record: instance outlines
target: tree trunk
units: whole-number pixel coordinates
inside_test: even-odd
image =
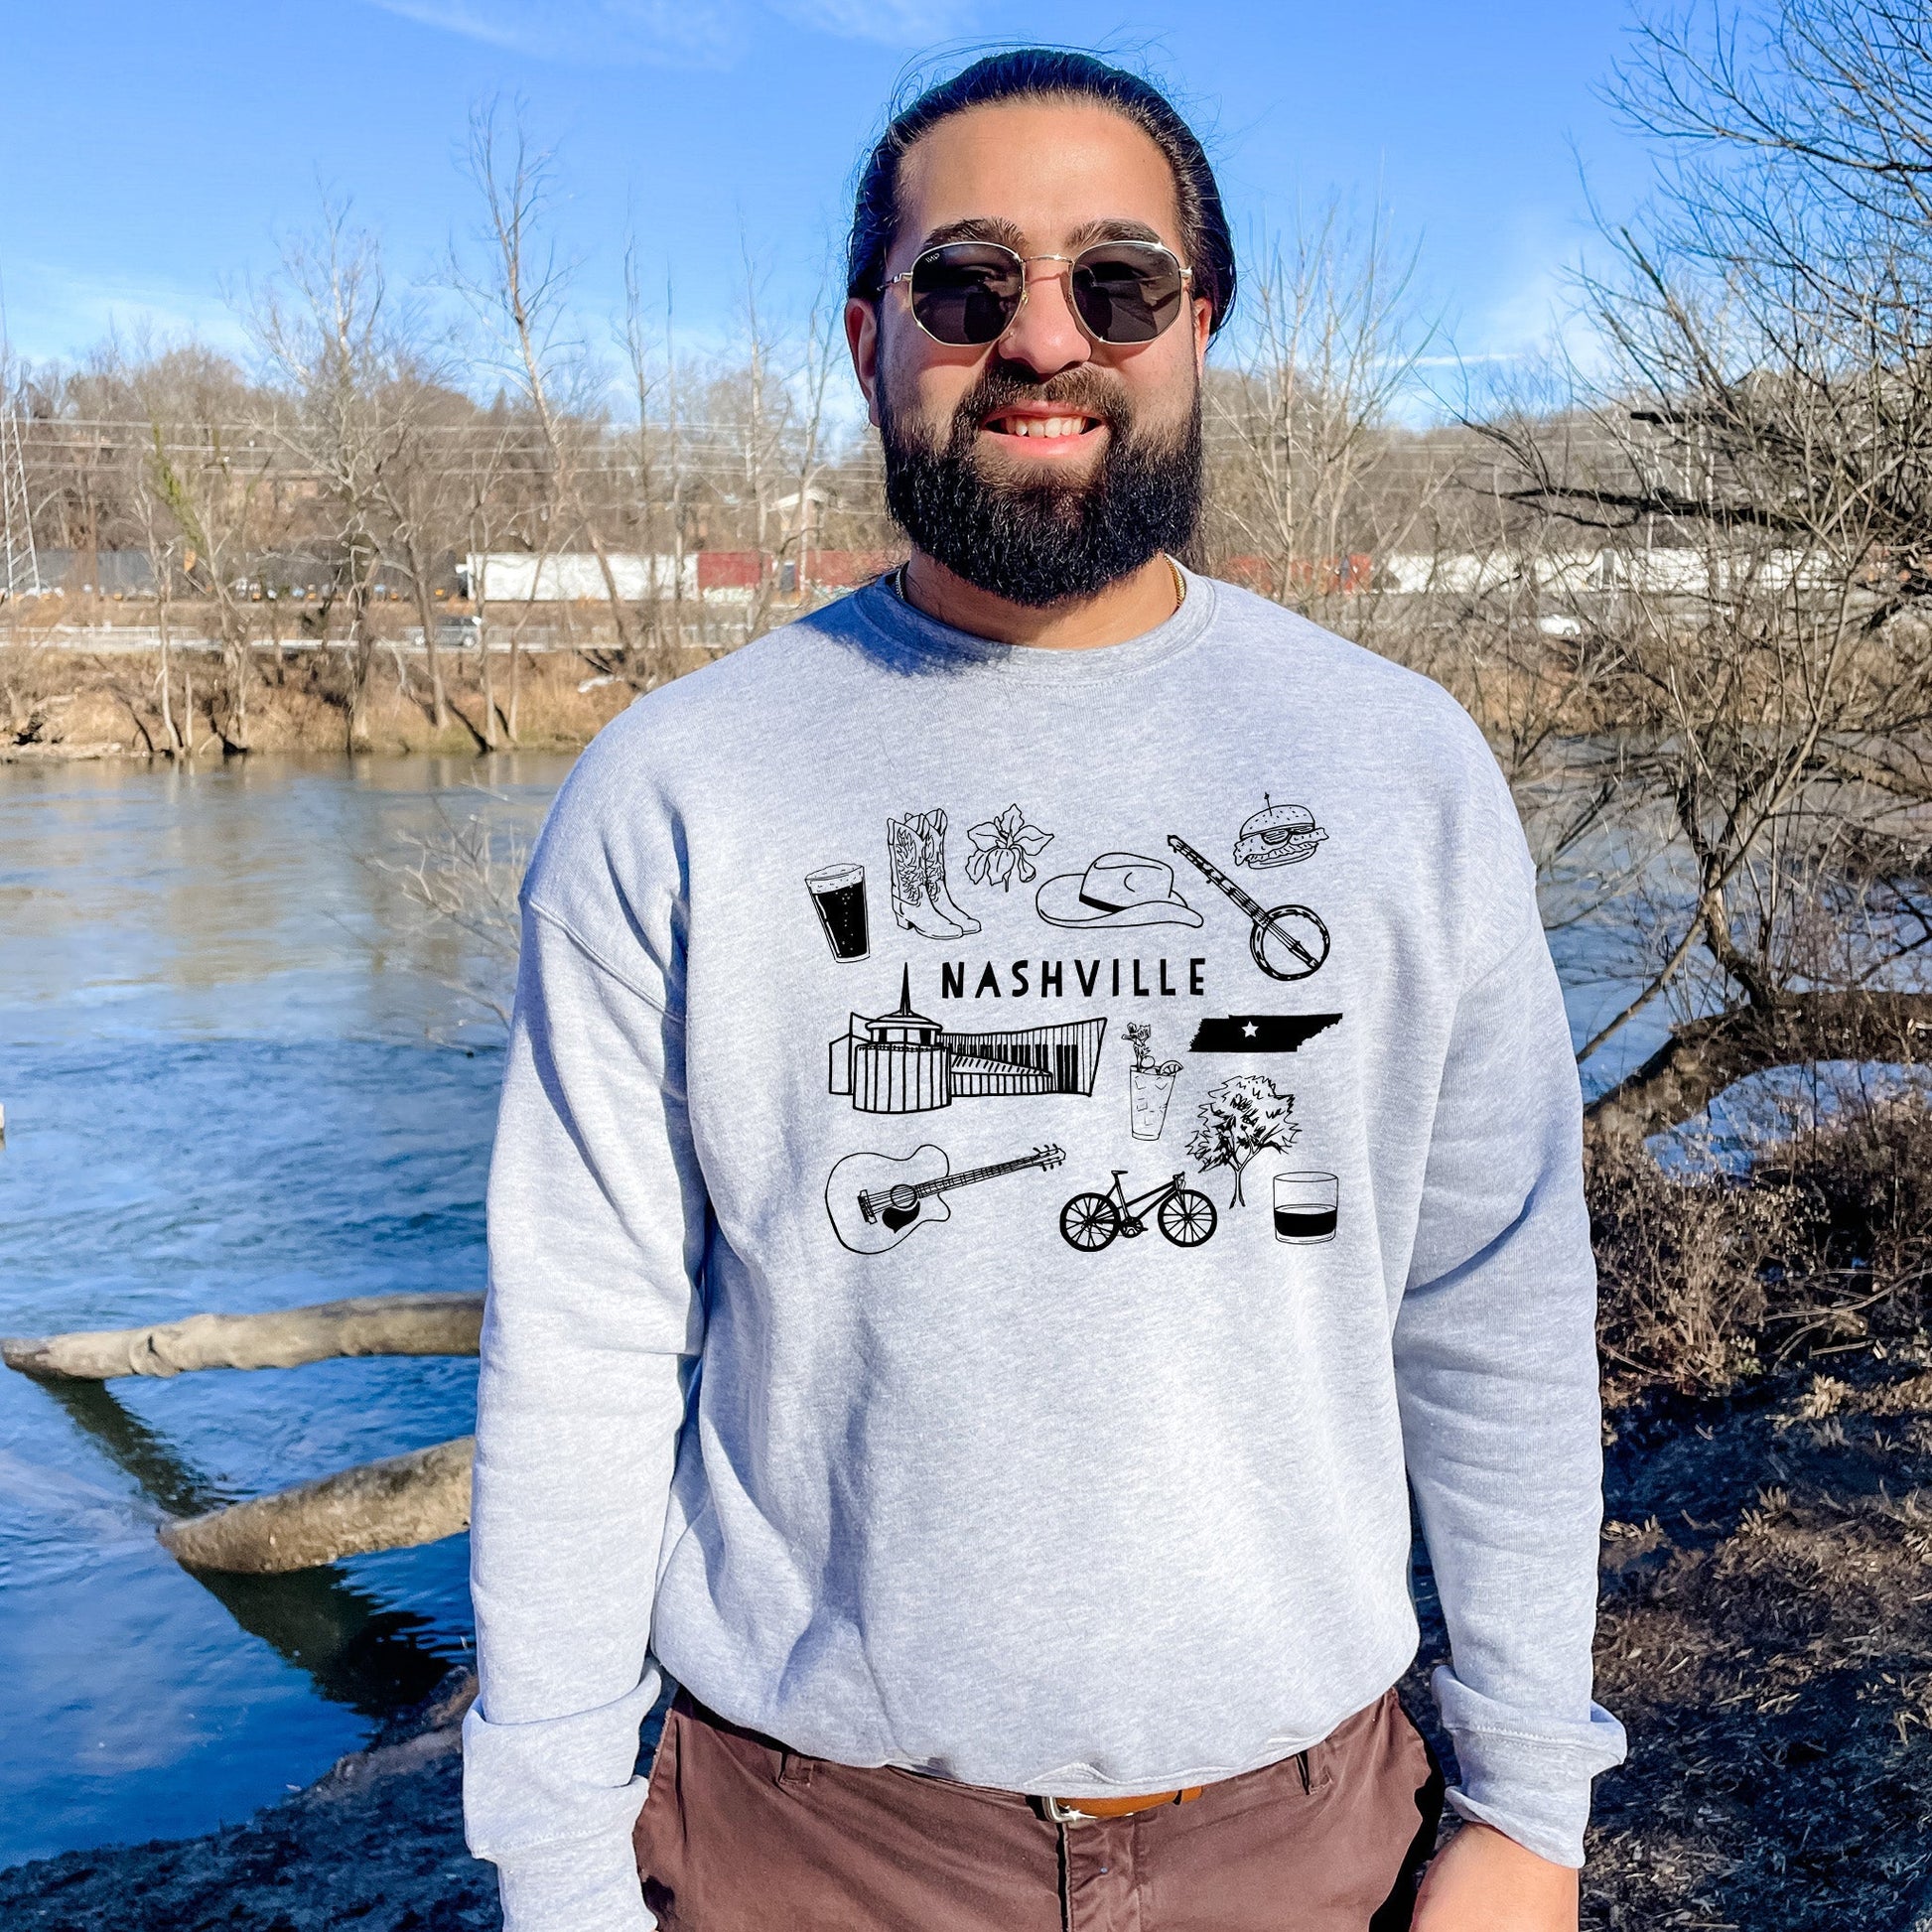
[[[1770,1008],[1740,1008],[1681,1026],[1658,1051],[1587,1109],[1587,1121],[1593,1134],[1645,1137],[1690,1119],[1735,1081],[1772,1067],[1824,1060],[1917,1063],[1932,1059],[1932,994],[1858,991],[1791,995]]]
[[[173,720],[171,681],[171,634],[170,606],[163,578],[164,588],[158,604],[158,625],[161,656],[160,669],[161,715],[170,750],[170,756],[178,759],[181,754],[182,742]],[[165,558],[157,568],[164,573],[168,566]]]
[[[102,1380],[129,1375],[168,1377],[192,1369],[287,1367],[342,1356],[398,1355],[475,1355],[478,1351],[484,1297],[467,1292],[357,1298],[250,1315],[203,1313],[170,1323],[112,1331],[78,1331],[40,1338],[0,1338],[0,1356],[10,1368],[37,1378]]]
[[[216,1571],[273,1574],[319,1567],[347,1555],[427,1543],[460,1533],[469,1525],[475,1438],[469,1437],[361,1465],[293,1488],[161,1526],[158,1539],[186,1566]]]
[[[346,751],[352,755],[366,743],[368,693],[376,642],[369,614],[366,584],[356,583],[350,587],[350,684],[346,728]],[[322,641],[326,651],[326,635]]]
[[[447,730],[450,723],[449,708],[438,650],[437,621],[430,587],[412,549],[410,562],[419,617],[423,627],[426,663],[431,691],[433,726],[440,732]]]
[[[477,630],[479,657],[479,668],[483,714],[483,735],[486,749],[492,753],[498,749],[498,716],[496,711],[486,628],[480,616]]]

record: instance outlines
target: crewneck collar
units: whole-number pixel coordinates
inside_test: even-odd
[[[1217,602],[1215,584],[1180,567],[1185,594],[1177,611],[1160,625],[1133,638],[1110,644],[1068,648],[1003,643],[938,622],[901,597],[884,577],[855,594],[850,607],[892,645],[954,668],[1021,682],[1064,684],[1133,676],[1169,660],[1194,643],[1210,623]]]

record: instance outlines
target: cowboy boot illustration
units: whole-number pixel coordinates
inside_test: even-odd
[[[893,912],[898,925],[935,939],[954,939],[962,936],[961,928],[929,901],[926,880],[925,845],[915,823],[917,814],[902,819],[889,818],[887,825]]]
[[[958,925],[964,935],[981,931],[980,922],[961,909],[952,898],[947,882],[944,840],[947,822],[943,808],[935,808],[923,816],[924,873],[928,899],[935,910]]]

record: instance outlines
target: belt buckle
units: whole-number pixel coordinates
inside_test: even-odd
[[[1080,1810],[1050,1796],[1042,1796],[1040,1802],[1047,1821],[1062,1825],[1072,1825],[1099,1822],[1094,1815]]]

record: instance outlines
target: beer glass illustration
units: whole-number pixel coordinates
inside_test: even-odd
[[[1275,1175],[1273,1189],[1275,1231],[1278,1241],[1299,1245],[1325,1243],[1334,1239],[1337,1225],[1338,1182],[1335,1174],[1317,1172],[1283,1172]]]
[[[842,863],[807,874],[805,881],[835,960],[856,961],[869,958],[869,928],[863,865]]]

